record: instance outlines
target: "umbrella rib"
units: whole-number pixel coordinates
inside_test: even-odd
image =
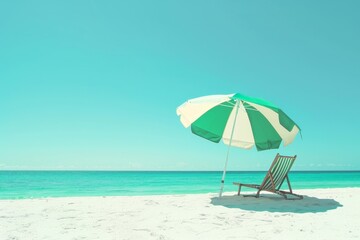
[[[232,108],[236,107],[236,103],[228,102],[226,102],[227,104],[222,103],[217,106],[220,106],[225,107]],[[245,110],[258,111],[259,113],[259,110],[255,109],[257,108],[251,107],[253,108],[245,107],[243,104],[243,106]],[[237,107],[240,108],[240,106]]]
[[[228,105],[226,105],[222,103],[217,106],[220,106],[232,108],[236,105],[234,104],[229,102]]]
[[[231,105],[229,105],[221,104],[217,105],[219,106],[231,108],[237,107],[234,105],[229,106]],[[259,110],[252,108],[248,108],[244,106],[244,109],[247,110],[255,111],[259,111]]]
[[[222,104],[221,102],[218,106],[226,107],[228,108],[232,108],[236,107],[236,103],[228,102],[226,102],[228,104],[224,104],[224,101]],[[243,104],[244,109],[247,110],[255,111],[259,112],[259,110],[255,109],[257,108],[251,107],[253,108],[245,107]],[[240,108],[240,106],[237,107]]]

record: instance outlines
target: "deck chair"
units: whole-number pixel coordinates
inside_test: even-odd
[[[258,189],[256,195],[243,195],[246,196],[253,196],[258,198],[261,191],[266,191],[278,194],[282,196],[287,200],[294,199],[303,199],[303,196],[295,194],[292,191],[288,174],[296,158],[296,155],[292,157],[293,156],[284,156],[277,154],[261,185],[253,184],[246,184],[235,182],[233,182],[234,185],[238,185],[238,195],[240,195],[241,187],[243,186]],[[284,191],[280,189],[285,179],[287,180],[289,191]],[[288,198],[288,194],[296,197],[294,198]]]

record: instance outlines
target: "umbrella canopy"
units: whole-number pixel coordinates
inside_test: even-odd
[[[298,125],[279,108],[271,103],[264,100],[250,97],[237,93],[238,94],[218,95],[213,95],[201,97],[189,100],[177,108],[177,112],[181,122],[186,128],[191,127],[192,133],[211,141],[217,143],[222,139],[225,144],[246,149],[251,149],[254,145],[258,151],[279,148],[282,141],[285,146],[291,143],[295,138],[300,129]],[[228,158],[228,153],[227,155],[220,193],[222,192]]]

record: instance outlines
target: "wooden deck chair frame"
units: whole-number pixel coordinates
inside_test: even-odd
[[[288,175],[289,172],[297,156],[284,156],[277,154],[264,179],[261,185],[253,184],[246,184],[235,182],[233,184],[238,186],[238,195],[240,195],[241,187],[243,186],[258,189],[256,195],[242,195],[248,198],[248,196],[259,197],[261,191],[266,191],[274,193],[282,196],[288,200],[303,199],[303,196],[293,193]],[[280,190],[281,187],[286,178],[288,186],[289,191]],[[296,197],[294,198],[288,198],[288,194]]]

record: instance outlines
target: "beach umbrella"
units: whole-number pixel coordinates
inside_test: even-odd
[[[220,194],[221,197],[223,189],[230,148],[232,146],[247,149],[251,149],[254,145],[258,151],[273,149],[278,149],[282,141],[285,146],[292,142],[300,129],[298,125],[279,108],[267,101],[261,99],[249,97],[238,93],[234,94],[222,95],[213,95],[196,98],[187,101],[177,108],[177,115],[180,116],[180,120],[185,128],[191,127],[192,133],[213,142],[218,143],[221,139],[228,147],[221,183]]]

